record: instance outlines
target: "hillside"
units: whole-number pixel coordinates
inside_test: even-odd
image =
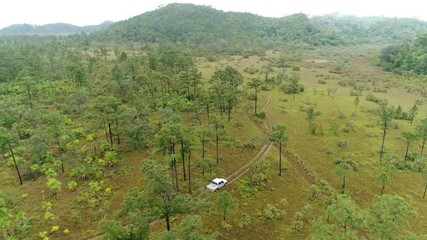
[[[106,21],[98,25],[93,25],[85,26],[81,27],[70,24],[64,23],[58,23],[42,25],[18,24],[12,25],[6,28],[0,29],[0,36],[19,35],[36,35],[34,34],[43,35],[65,35],[79,33],[84,32],[89,33],[103,29],[113,23],[110,21]]]
[[[267,49],[276,48],[280,49],[287,44],[307,44],[313,46],[332,46],[357,44],[361,43],[366,44],[386,45],[404,39],[414,38],[418,33],[427,29],[427,23],[416,19],[403,19],[380,17],[361,17],[332,15],[318,16],[310,18],[302,13],[292,15],[279,18],[269,18],[249,13],[231,12],[220,11],[207,6],[202,6],[190,4],[170,4],[159,9],[136,16],[127,20],[115,23],[107,28],[92,35],[97,41],[114,41],[119,42],[123,41],[151,43],[170,43],[181,48],[185,47],[203,52],[210,51],[234,53],[248,53],[261,52]]]
[[[363,43],[369,42],[377,44],[387,44],[407,39],[414,39],[418,33],[427,30],[427,22],[411,18],[398,18],[376,17],[362,17],[350,16],[335,14],[329,14],[331,15],[317,16],[311,18],[312,21],[322,27],[335,32],[340,36],[354,43]]]
[[[219,50],[270,48],[282,42],[299,41],[318,45],[327,44],[334,45],[343,43],[339,37],[320,28],[315,24],[304,14],[297,14],[281,18],[268,18],[248,13],[230,12],[225,12],[206,6],[200,6],[189,4],[171,4],[159,9],[136,16],[130,19],[112,24],[104,31],[93,34],[97,39],[121,41],[131,41],[152,43],[167,42],[184,45],[189,45],[202,50],[210,47]]]
[[[379,57],[379,65],[387,71],[391,71],[400,74],[405,72],[421,74],[427,75],[427,31],[418,36],[414,39],[403,41],[387,47],[388,48],[383,49]]]

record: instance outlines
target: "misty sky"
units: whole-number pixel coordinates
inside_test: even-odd
[[[202,5],[208,5],[220,10],[227,11],[249,12],[264,16],[275,17],[280,17],[300,12],[308,14],[309,16],[326,14],[339,12],[345,14],[360,16],[414,17],[427,21],[427,11],[425,11],[425,3],[421,0],[305,0],[247,0],[243,1],[231,0],[189,0],[185,1],[157,0],[121,0],[119,1],[109,0],[3,0],[0,6],[0,29],[13,24],[17,24],[26,23],[38,25],[61,22],[68,23],[81,26],[98,24],[106,20],[118,21],[127,19],[145,12],[154,10],[160,6],[175,2],[179,2],[192,3]]]

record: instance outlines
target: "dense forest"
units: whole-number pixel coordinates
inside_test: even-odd
[[[402,73],[406,72],[411,73],[422,74],[427,75],[427,32],[423,32],[414,39],[413,40],[400,42],[397,44],[389,46],[383,49],[380,55],[379,60],[379,65],[383,67],[387,71],[392,71],[398,73]]]
[[[427,136],[425,51],[427,23],[414,19],[363,18],[334,15],[308,17],[302,13],[280,18],[267,18],[248,13],[218,11],[210,7],[187,4],[171,4],[124,21],[114,23],[98,31],[65,35],[58,30],[52,35],[17,34],[13,32],[0,38],[0,239],[356,239],[427,239],[426,207],[427,173],[424,149]],[[229,183],[215,193],[207,190],[206,185],[219,176]],[[413,73],[408,78],[403,72]]]

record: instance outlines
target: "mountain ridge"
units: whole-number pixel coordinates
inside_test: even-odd
[[[101,30],[107,27],[113,23],[113,21],[105,21],[101,23],[96,25],[77,26],[72,24],[60,22],[40,25],[28,24],[29,23],[18,24],[14,24],[4,28],[0,29],[0,36],[21,35],[33,35],[37,34],[44,35],[66,35],[84,32],[89,33]]]

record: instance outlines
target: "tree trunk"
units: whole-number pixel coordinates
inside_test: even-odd
[[[59,139],[57,142],[57,146],[60,152],[60,156],[61,168],[63,174],[65,172],[63,159],[63,155],[64,151],[60,144]]]
[[[106,138],[106,142],[109,142],[108,133],[106,127],[106,122],[104,118],[103,120],[103,125],[104,133]]]
[[[120,130],[119,132],[119,125],[118,120],[117,118],[115,122],[116,122],[117,139],[119,146],[121,143],[120,132],[119,134]]]
[[[206,103],[206,108],[207,116],[208,122],[210,118],[210,112],[209,105],[210,104]]]
[[[174,171],[175,177],[176,189],[177,193],[179,190],[178,175],[177,170],[176,158],[175,157],[173,159]]]
[[[182,161],[183,173],[183,177],[184,181],[186,181],[186,177],[185,162],[185,153],[184,142],[185,141],[181,140],[181,155]]]
[[[255,100],[254,98],[255,103],[254,110],[256,115],[257,113],[257,91],[255,88]]]
[[[190,195],[192,193],[191,188],[191,151],[189,151],[188,154],[188,185]]]
[[[420,154],[421,158],[423,156],[423,152],[425,145],[425,143],[427,139],[425,138],[424,137],[422,144]]]
[[[382,161],[384,146],[385,139],[386,135],[386,126],[384,126],[383,131],[382,143],[380,153],[380,162]]]
[[[283,175],[282,174],[282,153],[281,155],[282,151],[282,143],[280,139],[279,146],[279,176]]]
[[[383,195],[385,187],[385,185],[383,185],[381,191],[381,197]]]
[[[219,142],[218,130],[218,126],[216,123],[215,125],[215,129],[216,137],[215,142],[216,140],[216,162],[219,163],[219,155],[218,157],[219,149],[218,151],[219,146],[218,148]]]
[[[167,231],[170,231],[171,227],[170,229],[170,217],[166,215],[165,218],[167,229]]]
[[[346,182],[346,177],[344,174],[343,178],[342,191],[341,193],[344,194],[345,190]]]
[[[20,185],[23,185],[23,183],[19,169],[17,165],[17,164],[13,150],[11,145],[9,143],[9,149],[12,156],[13,161],[15,166],[15,168],[17,172],[20,183]]]
[[[427,188],[427,183],[424,190],[423,199],[425,199]]]
[[[205,133],[202,133],[202,158],[205,158],[205,135],[204,137]]]
[[[174,179],[174,174],[175,176],[173,163],[172,161],[171,168],[171,175],[172,185],[174,189],[175,191],[176,189],[176,187]]]
[[[408,158],[408,153],[410,144],[408,143],[406,147],[405,156],[404,155],[404,160],[405,162]]]
[[[108,130],[109,134],[110,146],[113,147],[113,135],[112,131],[111,124],[112,123],[108,122]]]

